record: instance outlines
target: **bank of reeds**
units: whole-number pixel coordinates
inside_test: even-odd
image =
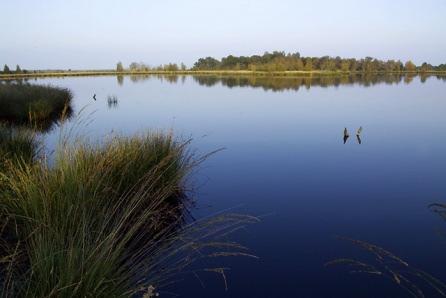
[[[69,116],[71,112],[70,104],[72,96],[71,92],[67,89],[52,86],[42,85],[37,85],[25,83],[10,83],[0,82],[0,120],[4,122],[8,122],[16,124],[29,124],[34,128],[40,128],[48,126],[47,124],[60,119],[61,115]]]
[[[35,159],[38,152],[38,145],[34,133],[25,129],[8,126],[0,123],[0,173],[4,171],[8,167],[8,163],[15,165],[22,163],[32,163]]]
[[[150,297],[174,275],[188,267],[194,260],[209,257],[245,255],[244,248],[234,243],[218,240],[223,235],[239,226],[256,220],[252,218],[235,215],[225,215],[187,225],[184,224],[186,198],[184,184],[187,174],[203,159],[197,158],[187,149],[188,142],[176,142],[170,134],[149,133],[130,137],[115,136],[108,139],[102,144],[92,145],[83,141],[62,143],[56,152],[54,162],[22,163],[18,166],[10,164],[7,170],[1,173],[4,186],[0,194],[0,240],[0,280],[4,297],[127,297],[140,293]],[[225,275],[221,268],[214,269],[215,272]]]

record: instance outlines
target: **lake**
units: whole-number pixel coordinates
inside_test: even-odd
[[[224,148],[206,160],[191,179],[196,202],[192,215],[199,218],[225,211],[258,216],[262,221],[234,233],[232,239],[248,247],[259,259],[238,257],[219,260],[218,266],[231,268],[226,273],[228,287],[226,291],[222,276],[210,271],[178,276],[175,285],[161,291],[162,297],[259,297],[408,297],[407,293],[392,280],[376,274],[350,274],[350,266],[324,266],[327,262],[340,258],[351,258],[376,263],[371,254],[339,236],[366,241],[388,250],[409,263],[411,267],[421,269],[444,281],[446,276],[445,238],[437,232],[446,230],[445,222],[427,207],[433,202],[446,202],[446,96],[446,79],[439,77],[382,76],[381,77],[308,78],[155,76],[93,77],[38,79],[32,82],[66,87],[73,91],[73,108],[75,113],[83,109],[81,117],[91,124],[77,124],[77,131],[96,141],[113,131],[128,134],[148,129],[171,130],[182,139],[194,138],[190,147],[201,154]],[[48,151],[53,150],[59,135],[59,128],[54,128],[43,137]],[[80,121],[74,116],[65,127],[69,128]],[[344,144],[343,129],[348,128],[350,136]],[[355,132],[360,126],[364,128],[359,141]],[[419,287],[425,289],[423,281],[413,279]],[[111,95],[117,100],[106,100]],[[209,264],[196,264],[198,268]]]

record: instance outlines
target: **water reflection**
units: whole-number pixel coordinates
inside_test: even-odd
[[[122,75],[118,75],[116,76],[118,85],[122,86],[124,83],[124,76]]]
[[[328,87],[332,86],[336,87],[344,85],[351,85],[355,84],[367,87],[379,84],[388,84],[388,85],[404,83],[409,84],[413,82],[414,78],[418,76],[423,84],[427,79],[432,77],[446,81],[446,76],[427,74],[415,74],[411,73],[407,74],[398,73],[380,74],[374,74],[335,75],[307,75],[303,74],[300,76],[272,76],[264,75],[260,76],[244,75],[237,76],[231,75],[192,75],[193,80],[202,86],[212,87],[218,84],[229,88],[238,87],[244,87],[261,88],[264,90],[281,91],[288,90],[293,90],[297,91],[301,88],[309,89],[312,87]],[[132,83],[142,82],[153,78],[170,83],[177,83],[180,78],[183,84],[186,79],[186,75],[174,75],[152,74],[150,75],[130,75],[129,78]],[[117,81],[121,87],[124,83],[124,76],[118,74]]]
[[[169,75],[163,74],[148,74],[146,75],[136,74],[134,75],[130,75],[129,77],[131,82],[133,83],[137,83],[146,81],[155,78],[161,81],[165,81],[169,83],[177,83],[180,77],[181,77],[183,84],[187,76],[183,75],[175,75],[167,74]],[[123,85],[124,80],[122,75],[117,76],[118,85]]]
[[[222,85],[230,88],[235,87],[246,87],[261,88],[265,90],[279,91],[288,90],[298,91],[301,87],[308,89],[315,86],[322,87],[328,87],[332,86],[336,87],[344,85],[351,85],[356,84],[367,87],[379,84],[398,84],[403,81],[408,84],[412,82],[416,74],[359,74],[355,75],[332,76],[290,77],[258,76],[240,76],[236,77],[224,76],[194,76],[195,81],[204,86],[213,86],[220,83]],[[424,82],[430,76],[426,75],[419,78]]]

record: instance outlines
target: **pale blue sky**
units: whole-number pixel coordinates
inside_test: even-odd
[[[125,1],[105,0],[42,0],[38,1],[20,0],[0,0],[0,64],[20,65],[24,68],[113,68],[119,59],[126,65],[133,61],[142,61],[152,65],[170,62],[184,62],[190,66],[197,58],[205,56],[221,57],[229,54],[250,55],[266,51],[281,50],[293,52],[299,51],[304,56],[325,56],[359,57],[371,56],[383,59],[411,59],[418,64],[425,61],[435,64],[446,63],[446,0],[425,0],[421,1],[399,0],[319,0],[303,1],[281,0],[226,0],[222,1],[198,0],[181,1],[177,0],[129,0]]]

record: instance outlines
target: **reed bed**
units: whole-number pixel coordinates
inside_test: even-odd
[[[63,113],[67,117],[71,112],[70,104],[72,97],[71,92],[67,89],[52,86],[42,85],[37,85],[25,83],[10,83],[0,82],[0,120],[4,122],[8,122],[16,124],[31,124],[32,128],[41,126],[45,123],[50,122],[55,119],[59,119]]]
[[[38,152],[38,148],[39,146],[34,133],[28,130],[0,124],[0,173],[5,171],[8,166],[8,163],[15,165],[22,163],[32,163],[35,159]]]
[[[188,173],[206,157],[199,158],[187,149],[189,142],[176,142],[171,134],[147,133],[131,137],[113,136],[101,144],[91,144],[85,141],[61,142],[50,166],[43,157],[40,162],[6,163],[7,167],[1,174],[3,186],[0,192],[0,281],[3,297],[128,297],[136,295],[151,297],[171,281],[172,277],[186,270],[194,260],[210,257],[239,256],[250,256],[243,247],[222,238],[228,233],[244,225],[255,222],[255,218],[231,214],[220,215],[189,224],[185,223],[188,202],[185,184]],[[220,273],[226,279],[223,268],[206,268],[203,270]]]

